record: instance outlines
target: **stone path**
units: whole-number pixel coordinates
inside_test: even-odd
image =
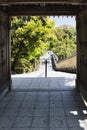
[[[87,130],[87,109],[79,93],[76,92],[75,87],[75,75],[66,73],[59,72],[55,72],[51,71],[48,78],[41,77],[37,78],[23,77],[16,77],[18,76],[12,77],[13,84],[13,88],[12,91],[5,96],[0,102],[0,130]],[[52,76],[54,75],[55,77]]]

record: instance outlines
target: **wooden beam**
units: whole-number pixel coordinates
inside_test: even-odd
[[[83,7],[84,8],[85,7],[76,6],[68,5],[70,6],[66,5],[48,5],[44,6],[36,5],[21,5],[23,6],[18,7],[20,6],[11,6],[7,7],[5,11],[11,15],[14,15],[12,16],[17,15],[77,15],[80,11]],[[2,9],[1,7],[0,9]]]
[[[30,4],[34,3],[32,4],[45,3],[52,3],[63,4],[61,3],[66,4],[71,4],[78,5],[83,4],[87,4],[87,0],[0,0],[0,5],[6,5],[19,4]]]

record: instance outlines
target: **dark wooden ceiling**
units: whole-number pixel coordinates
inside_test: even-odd
[[[10,15],[76,15],[82,10],[86,8],[87,10],[87,0],[0,0],[0,10],[5,12],[9,14]]]
[[[79,4],[87,4],[87,0],[0,0],[0,4],[2,5],[6,5],[17,4],[28,4],[35,3],[33,4],[42,3],[53,3],[62,4],[60,3],[67,4],[76,4],[74,5]]]

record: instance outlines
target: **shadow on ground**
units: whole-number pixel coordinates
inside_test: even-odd
[[[11,92],[6,94],[5,96],[0,102],[0,130],[87,130],[87,109],[80,95],[80,93],[77,93],[75,89],[75,79],[72,77],[65,77],[61,76],[63,77],[59,77],[51,78],[53,77],[45,78],[32,78],[24,77],[18,78],[16,77],[12,78],[12,85],[13,87]]]

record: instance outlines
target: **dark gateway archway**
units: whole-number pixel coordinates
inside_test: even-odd
[[[87,0],[4,0],[0,0],[0,93],[3,92],[10,90],[11,90],[11,86],[10,61],[10,21],[10,16],[21,15],[68,15],[72,16],[74,15],[76,16],[77,30],[77,74],[76,87],[82,94],[85,98],[87,101],[87,80],[86,82],[87,74],[87,30]]]

